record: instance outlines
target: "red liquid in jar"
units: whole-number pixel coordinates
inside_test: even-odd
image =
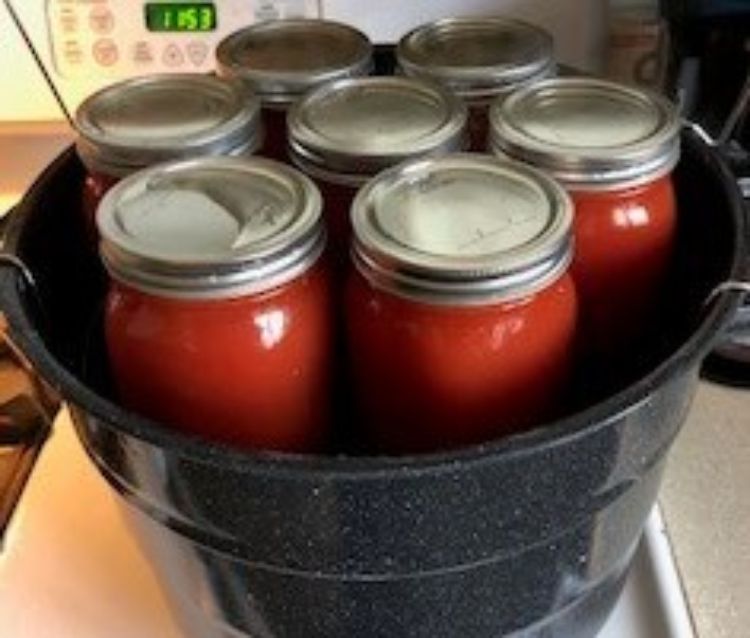
[[[125,406],[185,431],[211,439],[250,448],[305,452],[319,450],[328,434],[332,337],[328,279],[321,264],[284,286],[259,294],[237,298],[201,301],[172,299],[143,293],[113,281],[106,305],[106,339],[117,388]]]
[[[468,113],[468,129],[470,145],[469,150],[475,152],[486,152],[488,139],[489,121],[488,115],[489,103],[477,103],[475,104],[469,104]]]
[[[89,171],[84,182],[82,197],[82,211],[84,218],[84,222],[87,233],[94,244],[98,241],[98,232],[96,226],[96,212],[100,202],[110,188],[120,181],[120,178],[92,171]]]
[[[264,140],[260,155],[280,161],[286,162],[288,158],[287,143],[286,116],[287,114],[286,109],[280,108],[263,107],[262,114],[264,129]]]
[[[625,347],[642,333],[665,276],[671,258],[676,227],[675,197],[671,178],[666,176],[646,184],[624,189],[595,192],[570,191],[575,207],[575,255],[571,271],[581,300],[583,329],[588,349],[603,354]]]
[[[576,293],[571,278],[566,274],[544,290],[516,301],[473,307],[447,307],[414,302],[374,288],[357,273],[350,278],[347,293],[349,350],[354,377],[359,388],[359,402],[374,442],[383,450],[392,453],[428,451],[481,442],[530,427],[554,411],[570,372],[577,315]]]
[[[324,201],[323,213],[328,235],[328,250],[337,273],[342,276],[346,273],[349,267],[349,250],[351,234],[350,208],[357,191],[357,187],[325,181],[321,179],[313,178],[320,190]]]

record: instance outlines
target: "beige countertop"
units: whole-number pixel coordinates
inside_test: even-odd
[[[72,141],[72,133],[64,124],[56,122],[25,124],[5,122],[0,122],[0,215],[14,205],[48,163]]]
[[[687,421],[670,454],[660,500],[697,634],[701,638],[740,638],[750,635],[750,390],[733,389],[702,381]]]

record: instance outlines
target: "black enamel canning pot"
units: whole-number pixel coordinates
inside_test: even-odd
[[[448,453],[399,458],[339,456],[317,457],[244,453],[183,436],[121,408],[111,398],[100,353],[97,319],[105,283],[96,259],[88,250],[77,212],[83,171],[71,151],[54,162],[30,191],[8,226],[5,250],[23,262],[37,283],[30,287],[16,264],[0,268],[0,294],[11,340],[48,384],[69,404],[82,444],[112,489],[178,611],[187,635],[314,638],[555,636],[594,637],[617,598],[648,513],[654,503],[669,448],[688,411],[700,363],[739,300],[733,292],[710,296],[721,283],[742,278],[743,225],[741,204],[732,179],[709,147],[686,133],[683,158],[675,174],[679,199],[679,235],[673,270],[641,348],[630,357],[578,375],[579,403],[567,416],[522,435]]]

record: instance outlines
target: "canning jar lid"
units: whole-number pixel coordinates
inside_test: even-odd
[[[553,75],[555,67],[552,37],[541,28],[521,21],[495,17],[476,18],[448,18],[420,26],[403,36],[398,44],[396,52],[399,65],[406,75],[425,77],[441,82],[463,97],[480,99],[506,93],[518,85]]]
[[[530,163],[550,172],[568,187],[589,189],[621,187],[655,179],[671,171],[679,159],[679,117],[673,105],[663,97],[635,88],[607,81],[587,78],[565,78],[546,80],[519,90],[502,101],[495,102],[490,109],[490,147],[497,153]]]
[[[410,78],[375,77],[340,80],[325,84],[310,92],[293,106],[288,115],[289,142],[293,161],[308,173],[334,182],[359,185],[376,173],[407,159],[462,150],[466,144],[466,108],[462,101],[434,83]]]
[[[201,158],[156,166],[126,178],[108,192],[97,211],[97,222],[101,238],[100,250],[104,263],[112,277],[137,289],[159,296],[205,299],[234,297],[261,292],[281,285],[299,276],[316,262],[325,244],[325,236],[321,220],[321,196],[311,180],[292,167],[266,159]]]
[[[130,79],[109,86],[88,97],[76,111],[76,124],[78,133],[77,148],[80,157],[89,168],[119,177],[159,162],[206,155],[232,155],[249,154],[258,149],[262,141],[259,100],[240,82],[198,74],[164,74]]]
[[[309,19],[285,19],[258,23],[227,36],[219,45],[216,52],[218,74],[227,77],[238,77],[246,82],[260,95],[264,105],[286,106],[312,87],[323,82],[341,78],[367,75],[372,67],[372,45],[367,36],[350,26],[332,21]]]
[[[454,305],[476,305],[521,298],[547,287],[567,270],[572,254],[572,203],[564,189],[549,177],[532,167],[483,155],[455,154],[407,162],[382,173],[366,184],[357,195],[352,206],[353,256],[356,267],[372,285],[403,296],[430,303]]]

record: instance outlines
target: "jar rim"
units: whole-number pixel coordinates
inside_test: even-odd
[[[340,182],[351,183],[371,177],[381,170],[408,159],[463,150],[468,142],[466,133],[467,109],[462,101],[435,83],[412,78],[398,77],[370,77],[338,80],[321,85],[308,93],[291,108],[288,115],[289,146],[292,159],[297,165]]]
[[[364,33],[350,25],[331,20],[299,18],[259,22],[230,34],[221,41],[216,50],[217,73],[221,76],[241,79],[259,95],[264,106],[281,108],[289,106],[303,94],[316,85],[336,79],[368,75],[373,69],[373,45]],[[284,61],[283,51],[291,49],[284,42],[284,38],[289,38],[299,33],[304,34],[309,45],[312,37],[318,34],[321,48],[329,58],[314,64],[316,56],[308,56],[306,68],[299,68],[299,59],[287,69],[254,67],[241,59],[242,53],[249,48],[259,48],[266,37],[273,45],[275,38],[277,51],[270,51],[269,57],[277,64]],[[338,58],[332,55],[338,45]]]
[[[355,197],[351,212],[353,235],[352,255],[356,268],[372,285],[411,299],[439,305],[484,305],[523,298],[547,287],[565,272],[572,258],[572,202],[564,189],[547,175],[529,166],[476,154],[452,154],[439,157],[406,162],[384,172],[368,182]]]
[[[418,26],[403,36],[397,44],[396,53],[399,66],[406,75],[425,78],[440,82],[462,97],[470,99],[484,99],[506,94],[517,87],[555,74],[554,45],[552,37],[546,30],[525,21],[495,16],[491,17],[461,17],[445,18]],[[456,55],[456,40],[460,43],[462,38],[472,46],[471,51],[477,51],[477,35],[488,34],[495,51],[479,51],[472,64],[471,59],[458,63],[462,58]],[[429,60],[437,52],[443,55],[441,61]]]
[[[263,135],[259,99],[240,82],[194,73],[160,74],[128,79],[103,88],[86,98],[77,109],[75,119],[78,135],[76,146],[80,158],[90,170],[120,177],[157,163],[198,156],[251,154],[261,146]]]
[[[530,163],[549,172],[569,189],[606,190],[635,185],[655,180],[671,172],[680,157],[680,119],[676,109],[666,98],[645,90],[605,80],[578,77],[548,79],[518,90],[503,100],[496,100],[489,109],[490,148],[495,154]]]
[[[319,259],[325,244],[325,233],[322,223],[322,200],[318,190],[311,180],[293,168],[277,162],[260,158],[240,159],[222,157],[195,159],[159,165],[125,178],[105,195],[97,212],[101,258],[112,277],[139,290],[160,296],[189,299],[221,299],[260,293],[282,285],[304,273]]]

